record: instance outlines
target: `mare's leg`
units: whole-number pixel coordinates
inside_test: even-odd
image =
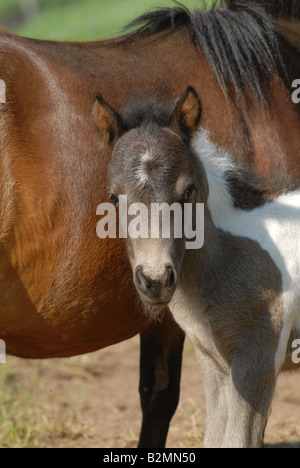
[[[141,335],[140,379],[140,395],[143,414],[143,418],[139,444],[139,448],[164,448],[171,419],[174,414],[178,404],[179,398],[181,370],[182,354],[184,339],[184,333],[173,320],[168,310],[161,322],[157,321],[150,325]]]

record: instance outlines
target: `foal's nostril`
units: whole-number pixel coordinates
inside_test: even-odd
[[[172,295],[177,282],[176,269],[171,265],[166,265],[164,274],[161,277],[156,279],[152,279],[145,275],[142,267],[138,267],[135,271],[134,278],[134,282],[137,289],[145,296],[146,296],[152,300],[160,299],[163,300],[167,300],[167,299],[171,293]]]
[[[176,282],[176,279],[174,271],[172,267],[170,266],[168,266],[166,270],[166,283],[165,283],[167,288],[173,288]]]
[[[139,268],[136,270],[135,277],[135,283],[138,289],[145,291],[149,288],[149,283],[146,277],[145,277],[141,268]]]

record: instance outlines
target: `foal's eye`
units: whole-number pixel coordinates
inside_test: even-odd
[[[116,206],[119,202],[119,200],[118,196],[112,193],[108,193],[109,198]]]
[[[183,198],[185,199],[183,200],[188,200],[192,198],[195,194],[197,189],[195,185],[193,185],[189,187],[185,193]]]

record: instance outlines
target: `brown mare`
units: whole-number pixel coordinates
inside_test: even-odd
[[[43,41],[18,37],[3,31],[0,36],[0,77],[6,84],[7,104],[1,104],[0,145],[1,158],[0,213],[1,269],[0,338],[5,340],[9,353],[27,358],[43,358],[69,356],[90,352],[121,341],[141,332],[141,369],[140,390],[143,413],[143,425],[139,446],[160,447],[164,445],[170,420],[178,403],[183,334],[171,319],[149,325],[135,291],[123,245],[119,240],[99,240],[96,235],[96,206],[106,199],[107,166],[112,156],[108,142],[102,139],[94,122],[91,109],[95,94],[100,93],[118,111],[133,97],[161,95],[174,99],[181,95],[189,84],[195,87],[202,103],[202,126],[209,129],[213,141],[263,174],[281,172],[300,178],[299,152],[300,111],[290,99],[291,90],[278,81],[276,67],[270,58],[277,55],[276,45],[270,43],[270,22],[258,7],[233,5],[221,12],[190,14],[179,8],[163,10],[143,18],[148,25],[122,39],[90,43],[75,43]],[[298,78],[299,52],[290,44],[285,57],[291,79]],[[245,24],[251,38],[242,51],[242,62],[235,62],[235,45],[244,35]],[[266,62],[262,49],[267,45],[272,48]],[[223,47],[231,30],[231,48]],[[287,42],[280,37],[280,44],[287,48]],[[262,94],[269,105],[261,105]],[[223,28],[219,28],[220,14],[223,19]],[[249,99],[245,102],[242,98],[246,93]],[[213,68],[218,61],[220,69]],[[257,73],[248,76],[254,68]]]

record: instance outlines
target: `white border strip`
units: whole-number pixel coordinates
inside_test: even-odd
[[[6,85],[4,81],[0,79],[0,104],[5,104],[6,102]]]

